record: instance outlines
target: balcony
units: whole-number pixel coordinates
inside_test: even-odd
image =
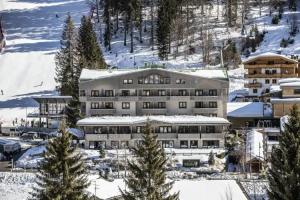
[[[261,88],[262,86],[262,84],[260,83],[245,83],[244,86],[246,88]]]
[[[224,138],[224,134],[222,133],[201,133],[201,139],[206,140],[212,140],[217,139]]]
[[[288,74],[284,73],[268,74],[262,73],[258,73],[256,74],[245,74],[245,78],[283,78],[298,77],[297,74],[292,73]]]
[[[86,97],[87,101],[116,101],[117,99],[117,97],[115,96],[88,96]]]
[[[139,98],[135,92],[134,94],[126,95],[121,94],[117,95],[117,100],[120,101],[138,101],[138,97]]]
[[[193,111],[194,114],[205,113],[209,114],[210,113],[216,113],[217,115],[218,111],[218,108],[201,108],[195,107],[194,106]]]
[[[106,134],[85,134],[85,139],[91,141],[108,140],[106,139],[108,139],[108,135]]]
[[[208,96],[190,96],[190,100],[207,101],[224,100],[223,99],[223,97],[221,96],[210,96],[206,95]]]
[[[297,64],[257,64],[253,65],[244,65],[244,68],[247,69],[263,68],[282,68],[284,67],[293,68],[297,67]]]
[[[90,115],[112,115],[116,113],[116,109],[114,108],[111,109],[107,108],[101,108],[99,109],[90,109]]]
[[[131,134],[109,134],[108,137],[108,139],[113,140],[131,140],[132,136],[131,138]]]
[[[142,111],[144,115],[151,115],[149,114],[154,115],[163,115],[167,114],[167,109],[165,108],[143,108]]]
[[[139,96],[138,100],[141,101],[166,101],[170,100],[170,96]]]
[[[178,133],[178,138],[179,140],[183,139],[181,140],[188,139],[195,139],[196,140],[201,138],[200,135],[200,133]]]

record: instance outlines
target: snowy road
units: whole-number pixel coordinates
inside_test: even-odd
[[[0,90],[3,90],[4,95],[0,95],[0,120],[6,124],[10,124],[13,119],[17,118],[25,118],[26,113],[31,112],[36,109],[36,104],[30,97],[34,95],[49,94],[54,93],[56,84],[54,79],[55,73],[55,66],[54,57],[55,53],[59,47],[59,41],[64,20],[68,12],[69,12],[77,24],[80,22],[80,17],[84,14],[88,12],[88,7],[85,0],[0,0],[0,17],[2,14],[4,27],[6,32],[7,46],[5,52],[0,55]]]

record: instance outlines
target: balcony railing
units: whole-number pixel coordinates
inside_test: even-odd
[[[262,84],[260,83],[245,83],[244,87],[245,86],[247,88],[261,88],[262,86]]]
[[[285,67],[292,68],[297,67],[297,64],[257,64],[253,65],[244,65],[245,70],[246,69],[255,68],[281,68]]]
[[[261,73],[258,73],[254,74],[245,74],[245,78],[276,78],[291,77],[297,77],[297,74],[291,73],[290,74],[284,73],[269,74]]]

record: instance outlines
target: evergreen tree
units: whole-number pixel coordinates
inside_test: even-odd
[[[166,170],[165,166],[167,161],[163,150],[157,140],[157,136],[152,133],[149,123],[147,123],[143,136],[142,143],[133,148],[133,154],[136,159],[128,162],[128,167],[129,175],[127,179],[125,179],[126,184],[130,190],[122,191],[122,197],[126,200],[178,200],[178,193],[170,195],[169,193],[172,187],[173,182],[166,182]]]
[[[111,19],[111,14],[112,0],[104,0],[104,4],[103,15],[104,20],[106,27],[105,25],[104,40],[104,44],[105,46],[108,50],[109,52],[111,49],[111,40],[112,36]]]
[[[80,154],[75,153],[75,148],[71,146],[71,136],[66,130],[66,128],[63,122],[60,128],[61,135],[53,140],[49,140],[46,151],[44,154],[44,159],[40,166],[37,176],[37,187],[34,187],[32,193],[33,199],[46,200],[84,200],[89,199],[88,195],[84,191],[89,185],[86,174],[86,169],[83,162],[82,157]]]
[[[55,79],[58,84],[59,82],[59,88],[61,95],[72,95],[72,91],[74,79],[74,73],[78,60],[78,56],[76,42],[76,34],[74,29],[75,29],[72,19],[70,15],[68,15],[65,24],[60,42],[61,46],[60,50],[57,53],[55,57],[56,69],[56,77]]]
[[[215,160],[214,153],[211,151],[209,155],[208,162],[209,165],[214,165],[215,164]]]
[[[300,118],[298,109],[296,105],[294,105],[291,110],[291,112],[288,121],[285,125],[284,130],[279,140],[279,146],[273,150],[271,157],[271,165],[269,170],[268,177],[270,187],[269,192],[268,191],[270,200],[296,200],[300,199]]]
[[[80,65],[85,68],[94,69],[105,68],[106,66],[105,62],[103,58],[101,50],[98,43],[96,34],[93,28],[93,25],[90,18],[85,16],[84,15],[81,19],[81,25],[79,29],[78,40],[78,47],[80,55]]]

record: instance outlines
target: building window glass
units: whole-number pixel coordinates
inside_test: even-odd
[[[180,148],[188,148],[188,140],[181,140],[180,143]]]
[[[183,79],[177,79],[176,82],[176,84],[185,84],[185,80]]]
[[[143,108],[146,109],[150,108],[150,102],[143,102]]]
[[[209,102],[209,108],[217,108],[217,102]]]
[[[190,143],[190,148],[198,148],[198,141],[196,140],[191,140]]]
[[[113,109],[113,102],[105,102],[105,103],[104,106],[105,104],[105,109]]]
[[[161,96],[166,96],[166,90],[158,90],[158,95]]]
[[[178,96],[187,96],[187,90],[178,90]]]
[[[99,109],[100,107],[99,103],[97,102],[91,102],[91,109]]]
[[[184,109],[182,108],[187,108],[187,102],[179,102],[179,108]]]
[[[130,109],[130,102],[122,102],[122,109]]]
[[[128,90],[122,90],[121,92],[121,96],[130,96],[130,91]]]
[[[272,82],[272,84],[277,84],[277,80],[275,79],[273,79]]]
[[[203,147],[219,147],[219,140],[203,140]]]
[[[257,89],[255,87],[253,90],[254,95],[255,94],[257,93]]]
[[[204,108],[204,102],[200,101],[202,102],[195,102],[195,108]]]
[[[267,78],[265,81],[265,84],[269,84],[270,82],[269,78],[268,80]]]
[[[217,96],[217,90],[216,89],[213,89],[209,90],[209,96]]]
[[[272,74],[276,74],[277,72],[276,68],[275,70],[274,68],[272,71]]]
[[[114,148],[119,148],[119,141],[111,141],[111,147]]]
[[[114,96],[113,91],[114,90],[105,90],[105,95],[104,93],[105,97],[110,97]]]
[[[166,108],[166,102],[158,102],[158,108]]]
[[[133,82],[133,80],[131,79],[124,79],[123,82],[123,84],[132,84]]]
[[[86,90],[80,90],[80,96],[86,96],[85,91]]]
[[[142,92],[142,96],[150,96],[150,90],[143,90]]]
[[[100,95],[99,90],[91,90],[91,96],[94,97],[99,97]]]
[[[300,89],[294,89],[294,94],[300,94]]]
[[[155,74],[152,74],[144,78],[139,78],[138,80],[138,84],[170,84],[170,78],[163,77],[159,75]]]
[[[165,148],[173,148],[174,146],[174,141],[170,140],[162,140],[161,143],[162,147]]]
[[[206,133],[215,133],[215,127],[213,126],[206,126]]]
[[[203,90],[195,90],[195,96],[203,96],[204,92],[203,94]]]
[[[144,133],[145,127],[141,126],[137,126],[136,128],[136,132],[139,133]]]
[[[159,133],[172,133],[172,127],[170,126],[160,126],[159,129]]]

